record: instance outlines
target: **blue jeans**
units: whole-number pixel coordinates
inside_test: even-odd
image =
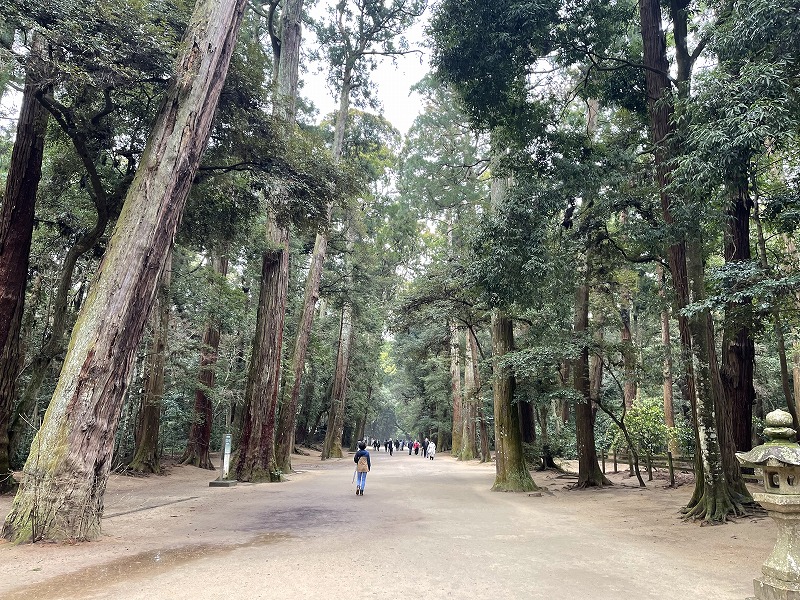
[[[367,472],[357,472],[356,482],[357,484],[357,488],[363,490],[365,485],[366,478]]]

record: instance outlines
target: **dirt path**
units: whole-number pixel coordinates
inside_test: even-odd
[[[548,491],[539,496],[489,492],[495,474],[493,465],[462,464],[441,453],[432,461],[396,452],[393,457],[375,452],[364,497],[354,496],[352,457],[321,463],[313,456],[294,462],[301,471],[284,484],[241,485],[233,488],[208,488],[212,473],[188,467],[173,467],[169,476],[138,479],[114,476],[107,487],[103,540],[73,546],[46,544],[16,546],[0,543],[0,597],[4,600],[117,598],[122,599],[296,599],[405,598],[476,598],[577,599],[742,600],[752,592],[752,580],[775,540],[774,527],[769,519],[744,519],[723,527],[702,527],[681,521],[676,513],[691,491],[689,486],[667,491],[657,482],[646,490],[636,489],[629,480],[611,489],[580,492],[564,490],[571,480],[548,474],[535,477]],[[6,514],[12,498],[0,497],[0,511]]]

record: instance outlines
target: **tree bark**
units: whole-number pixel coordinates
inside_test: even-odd
[[[453,321],[450,325],[450,369],[451,391],[452,413],[452,453],[455,455],[460,455],[462,446],[463,430],[463,410],[464,398],[462,394],[461,377],[460,344],[460,336],[457,324]]]
[[[611,485],[610,481],[606,478],[599,467],[595,445],[594,426],[594,415],[591,398],[590,385],[588,336],[589,309],[588,258],[585,257],[587,265],[575,293],[574,325],[573,332],[578,339],[583,339],[580,353],[573,365],[574,388],[580,399],[575,404],[576,439],[579,465],[578,488]]]
[[[621,325],[621,337],[622,353],[624,373],[624,400],[627,410],[632,407],[637,394],[636,369],[636,354],[633,342],[633,337],[631,332],[630,311],[631,301],[629,292],[626,289],[624,301],[625,304],[619,310]]]
[[[181,459],[181,464],[212,470],[214,466],[210,457],[210,448],[213,423],[213,402],[208,392],[215,387],[217,357],[220,338],[219,318],[213,314],[205,328],[200,355],[200,368],[198,376],[198,385],[195,391],[195,400],[192,421],[188,437],[187,447]],[[214,256],[212,260],[212,266],[214,273],[222,277],[227,276],[228,264],[227,258]]]
[[[128,385],[134,356],[141,340],[148,314],[190,187],[207,141],[243,14],[245,0],[200,0],[195,7],[174,72],[173,78],[105,254],[77,320],[56,389],[25,466],[25,476],[3,528],[4,538],[17,542],[29,540],[85,540],[99,537],[103,500],[120,409]]]
[[[171,250],[166,260],[158,294],[151,312],[151,319],[153,331],[151,344],[146,360],[144,380],[144,390],[139,409],[134,439],[134,456],[127,469],[135,472],[148,473],[160,473],[159,433],[165,383],[164,377],[170,313],[171,257]]]
[[[291,372],[284,389],[289,391],[282,401],[276,441],[276,458],[278,466],[283,472],[291,472],[291,460],[292,442],[296,421],[296,414],[311,329],[313,322],[314,308],[319,298],[319,287],[323,266],[327,251],[328,235],[326,229],[317,234],[307,277],[303,302],[291,362]],[[351,67],[344,72],[332,152],[333,159],[336,163],[341,158],[349,110],[352,72]],[[333,205],[328,205],[327,210],[326,228],[330,226]]]
[[[662,366],[663,392],[663,403],[665,424],[670,431],[669,449],[676,457],[679,453],[677,441],[674,435],[675,426],[673,392],[673,379],[672,350],[670,330],[670,318],[669,307],[665,300],[665,276],[663,267],[659,264],[658,274],[659,295],[663,304],[661,312],[661,334],[664,356]]]
[[[753,317],[749,301],[727,305],[722,346],[722,382],[731,420],[733,442],[736,450],[743,451],[751,450],[752,444],[752,428],[753,406],[755,402],[755,391],[753,383],[755,356],[755,346],[750,326]],[[724,247],[724,256],[726,263],[750,261],[751,257],[749,224],[751,203],[747,189],[746,174],[739,181],[727,183],[730,197],[727,213],[727,223]]]
[[[717,365],[710,366],[709,361],[712,357],[716,360],[713,341],[713,326],[707,311],[690,320],[679,312],[690,304],[689,277],[687,262],[687,243],[683,240],[671,243],[668,250],[670,269],[675,290],[682,355],[686,377],[683,386],[684,396],[690,398],[695,422],[697,452],[695,460],[696,483],[694,493],[686,509],[686,515],[708,521],[722,521],[729,514],[738,512],[741,507],[723,475],[722,455],[715,416],[715,398],[717,390],[711,378],[718,369]],[[664,221],[668,225],[675,223],[673,212],[673,199],[668,190],[671,168],[669,160],[672,154],[668,144],[673,135],[672,104],[665,36],[662,30],[661,8],[658,0],[639,0],[646,82],[651,133],[654,149],[656,181],[659,191]],[[672,5],[678,62],[678,79],[683,94],[688,94],[690,66],[686,49],[686,11],[683,1],[674,1]],[[695,294],[704,294],[703,285],[702,254],[697,239],[690,244],[693,268],[692,288]]]
[[[27,70],[15,140],[9,165],[0,221],[0,494],[15,489],[16,484],[11,471],[9,430],[22,358],[20,335],[24,306],[30,251],[32,240],[37,189],[40,180],[48,119],[48,113],[36,98],[42,90],[39,75],[43,40],[38,34],[34,34]]]
[[[477,366],[477,343],[474,338],[474,333],[470,327],[467,332],[465,348],[464,387],[464,409],[462,417],[462,429],[461,444],[458,455],[459,460],[465,461],[472,460],[479,455],[476,440],[476,429],[478,394],[477,383],[478,379]]]
[[[494,374],[493,379],[494,413],[495,421],[496,477],[492,490],[497,491],[529,491],[538,489],[529,472],[524,457],[517,409],[513,404],[514,400],[515,380],[514,375],[508,367],[502,364],[503,357],[514,349],[513,322],[499,310],[495,309],[492,314],[492,344],[493,352],[492,359]]]
[[[331,402],[325,439],[320,459],[339,458],[343,457],[342,446],[342,437],[347,391],[347,381],[350,359],[350,352],[354,335],[353,326],[352,304],[346,301],[342,308],[338,351],[331,395]]]
[[[236,479],[243,481],[279,481],[281,470],[275,459],[275,426],[280,384],[282,342],[288,290],[289,239],[286,231],[272,224],[270,235],[271,248],[265,251],[263,257],[255,339],[253,343],[244,402],[243,425],[235,469]]]

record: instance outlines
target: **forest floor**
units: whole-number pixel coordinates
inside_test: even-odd
[[[553,472],[533,474],[537,483],[547,488],[539,495],[490,492],[494,477],[494,464],[462,463],[440,452],[433,462],[404,452],[374,453],[363,498],[354,496],[352,455],[322,463],[317,455],[292,457],[296,473],[282,484],[241,484],[231,488],[209,488],[217,473],[173,465],[164,476],[141,478],[113,475],[107,487],[102,540],[74,545],[41,543],[15,546],[0,542],[0,597],[4,600],[94,599],[251,599],[450,598],[621,600],[741,600],[752,594],[752,581],[775,541],[775,527],[765,516],[743,518],[724,526],[706,527],[680,519],[679,511],[692,494],[692,484],[671,489],[660,479],[642,489],[622,473],[610,476],[616,485],[600,490],[570,490],[575,478]],[[7,514],[12,497],[0,497],[0,512]]]

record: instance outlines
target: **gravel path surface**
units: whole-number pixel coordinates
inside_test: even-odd
[[[364,497],[354,495],[352,457],[321,463],[314,456],[297,458],[291,481],[281,484],[239,485],[232,488],[208,488],[213,473],[188,467],[173,467],[168,477],[133,478],[113,476],[108,487],[102,540],[74,545],[41,544],[18,546],[0,543],[0,596],[3,600],[106,599],[342,599],[447,598],[639,600],[742,600],[752,592],[752,580],[775,540],[774,528],[767,518],[748,518],[717,528],[683,522],[676,513],[691,492],[691,486],[663,490],[663,482],[654,482],[644,491],[632,486],[632,480],[614,476],[617,485],[606,490],[568,491],[571,480],[554,474],[536,474],[537,483],[548,487],[539,495],[492,493],[494,466],[459,462],[440,452],[433,462],[398,451],[391,457],[374,451]],[[12,499],[0,497],[0,510],[7,510]]]

